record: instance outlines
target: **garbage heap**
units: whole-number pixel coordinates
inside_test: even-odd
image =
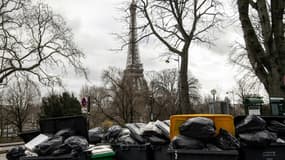
[[[231,150],[235,150],[239,149],[240,146],[239,141],[226,130],[222,128],[220,128],[219,133],[216,135],[214,122],[211,119],[203,117],[194,117],[196,118],[191,118],[185,121],[179,128],[180,135],[175,136],[171,142],[170,148],[175,149],[188,149],[209,150],[214,151]]]
[[[16,147],[12,149],[8,152],[6,156],[8,160],[16,160],[20,159],[23,160],[27,160],[31,159],[35,157],[49,157],[55,159],[57,158],[55,157],[61,157],[65,156],[65,158],[75,159],[76,158],[80,159],[83,153],[87,148],[88,150],[88,144],[89,146],[87,139],[81,136],[76,136],[73,130],[69,129],[64,129],[59,131],[55,134],[54,135],[50,134],[41,134],[37,136],[33,139],[24,145],[24,147]]]
[[[253,115],[249,115],[239,122],[237,123],[236,128],[237,136],[239,139],[243,147],[265,147],[276,144],[285,144],[285,122],[283,121],[284,122],[277,121],[277,119],[273,117],[269,118],[267,121],[261,117]]]
[[[163,160],[168,159],[167,149],[170,142],[169,135],[169,120],[161,121],[158,120],[154,122],[144,123],[128,123],[123,126],[115,125],[109,128],[108,128],[106,132],[100,127],[94,128],[89,130],[89,140],[90,144],[96,144],[98,147],[101,144],[110,144],[115,154],[115,159],[122,160],[134,160],[132,159],[141,160]],[[96,150],[93,150],[91,154],[95,153],[93,157],[96,157]]]
[[[241,116],[235,118],[236,134],[237,138],[239,139],[241,144],[240,153],[240,159],[245,160],[257,160],[264,159],[268,160],[270,159],[274,160],[285,159],[285,121],[284,123],[285,117],[283,116],[258,116],[250,115],[245,117]]]
[[[103,128],[99,127],[94,128],[89,130],[88,133],[89,137],[89,141],[91,144],[95,144],[106,143],[115,145],[116,144],[144,144],[148,143],[153,144],[169,144],[169,120],[164,121],[160,121],[158,120],[154,122],[144,123],[130,123],[126,124],[123,126],[115,125],[111,127],[105,132]]]

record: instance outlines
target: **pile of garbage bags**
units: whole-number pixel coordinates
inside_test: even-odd
[[[88,132],[89,138],[89,142],[92,144],[104,143],[115,144],[142,144],[149,143],[157,145],[160,144],[169,144],[170,140],[169,139],[169,120],[163,121],[158,120],[154,122],[144,123],[128,123],[123,126],[115,125],[112,126],[106,130],[105,132],[103,128],[99,127],[94,128],[89,130]]]
[[[243,146],[260,147],[265,147],[270,145],[274,143],[278,143],[285,144],[284,138],[285,128],[285,124],[284,122],[280,122],[276,120],[272,120],[266,121],[262,118],[259,116],[254,115],[250,115],[246,117],[243,120],[237,124],[236,127],[237,136]]]
[[[174,149],[189,149],[210,150],[216,151],[229,150],[238,149],[240,146],[239,141],[233,136],[225,130],[221,128],[218,134],[216,135],[214,122],[211,119],[203,117],[194,117],[196,118],[191,118],[185,121],[179,128],[180,135],[175,136],[171,142],[171,143],[170,147]]]
[[[17,147],[13,148],[8,152],[6,156],[8,160],[17,160],[21,157],[25,156],[26,157],[30,157],[55,156],[53,157],[64,155],[68,155],[72,157],[79,157],[80,154],[87,149],[89,144],[86,138],[85,138],[81,136],[76,136],[72,130],[70,129],[64,129],[57,132],[57,133],[53,135],[49,135],[41,134],[36,137],[22,147]]]

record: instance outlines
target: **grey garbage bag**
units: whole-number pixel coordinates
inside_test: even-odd
[[[185,121],[179,128],[180,134],[188,137],[202,139],[208,139],[214,137],[215,133],[215,128],[214,123],[211,119],[203,117],[194,117],[196,118],[191,118]]]
[[[223,149],[224,150],[235,150],[240,148],[240,143],[237,138],[236,138],[233,136],[226,130],[222,128],[220,128],[219,133],[215,138],[216,139],[215,141],[215,145],[218,147]]]
[[[66,144],[73,149],[75,148],[79,148],[78,147],[83,150],[86,150],[88,147],[88,140],[87,142],[86,138],[79,136],[72,136],[68,138],[64,141],[64,144]]]
[[[245,119],[238,124],[236,125],[236,129],[237,133],[247,133],[253,131],[261,131],[265,129],[266,125],[266,121],[261,118],[260,116],[254,115],[249,115],[245,117]]]
[[[170,120],[164,120],[163,123],[165,123],[169,128],[170,124]]]
[[[105,140],[108,142],[112,143],[116,141],[119,136],[120,132],[121,134],[122,127],[118,125],[115,125],[111,127],[107,130],[107,132],[104,136]]]
[[[126,128],[127,128],[129,129],[131,133],[131,137],[138,143],[140,144],[144,144],[145,142],[145,140],[141,135],[140,129],[138,128],[136,124],[132,123],[127,123],[129,124],[125,124]]]
[[[141,128],[140,129],[141,132],[143,136],[149,136],[158,135],[162,135],[162,131],[156,126],[154,122],[149,122],[148,124]]]
[[[175,136],[172,141],[170,145],[174,148],[172,149],[201,149],[205,148],[205,144],[201,141],[197,139],[192,138],[181,135],[177,135],[179,136]]]
[[[160,129],[162,134],[166,137],[169,138],[170,136],[170,129],[168,125],[161,121],[158,120],[154,123],[156,127]]]
[[[239,134],[239,136],[241,143],[242,144],[246,146],[262,147],[266,147],[267,146],[271,143],[276,141],[277,139],[277,135],[274,133],[267,131],[269,130],[264,130],[262,131],[253,132],[249,133],[245,133]]]
[[[52,138],[47,141],[40,144],[35,147],[35,154],[36,152],[39,156],[43,156],[51,154],[54,150],[56,150],[62,143],[63,145],[63,137],[61,136],[56,136]]]
[[[120,136],[117,141],[118,143],[123,144],[136,144],[136,141],[129,135],[122,135],[124,136]]]
[[[78,157],[80,154],[81,153],[88,148],[88,142],[84,137],[78,136],[72,136],[70,137],[64,141],[64,144],[68,145],[68,148],[69,146],[71,150],[70,153],[73,157]]]
[[[11,148],[7,153],[6,156],[7,160],[18,160],[21,158],[19,157],[26,156],[25,151],[26,150],[22,147],[15,147]]]
[[[104,136],[104,129],[100,127],[95,127],[97,128],[93,128],[88,131],[89,142],[95,144],[100,143],[102,140]]]
[[[139,129],[140,129],[146,126],[148,124],[144,123],[134,123],[138,128]]]
[[[70,137],[70,136],[74,136],[75,134],[74,130],[73,130],[69,128],[65,129],[63,129],[58,131],[54,136],[56,137],[61,136],[63,137],[63,141],[64,140]]]
[[[119,137],[129,135],[131,134],[130,130],[127,128],[122,128],[121,133],[120,131]]]

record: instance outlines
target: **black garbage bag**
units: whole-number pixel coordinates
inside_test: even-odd
[[[214,123],[211,119],[203,117],[194,117],[196,118],[191,118],[185,121],[179,128],[180,134],[188,137],[202,139],[208,139],[214,137],[215,133],[215,130]]]
[[[171,143],[171,145],[173,148],[174,149],[201,149],[205,148],[205,144],[201,141],[197,139],[192,138],[181,135],[179,135],[174,137]]]
[[[95,144],[100,143],[102,140],[104,136],[104,129],[100,127],[95,127],[97,128],[93,128],[88,131],[89,142]]]
[[[106,141],[107,140],[109,142],[115,142],[119,136],[120,132],[121,134],[122,127],[118,125],[115,125],[113,126],[108,129],[106,134],[104,136]]]
[[[47,141],[40,144],[36,146],[35,145],[35,150],[34,150],[39,156],[43,156],[51,154],[54,150],[56,150],[62,143],[63,145],[63,137],[61,136],[57,136],[56,138],[56,136],[52,138]]]
[[[159,136],[151,135],[153,136],[148,136],[144,138],[147,139],[148,142],[153,145],[160,145],[169,144],[170,140],[165,138],[157,137]]]
[[[26,156],[25,151],[26,150],[22,147],[15,147],[11,148],[7,153],[6,156],[7,160],[19,160],[20,158],[21,157]]]
[[[277,135],[274,133],[267,130],[264,130],[262,131],[253,132],[249,133],[245,133],[239,134],[239,137],[242,145],[258,147],[265,147],[269,145],[270,143],[275,142],[276,142],[277,138]]]
[[[237,133],[247,133],[253,131],[260,131],[265,130],[266,125],[266,121],[259,116],[255,115],[249,115],[242,121],[240,122],[242,123],[237,124],[236,129]]]
[[[70,136],[74,136],[75,134],[74,130],[73,130],[69,128],[65,129],[63,129],[57,132],[54,136],[59,137],[57,136],[62,136],[63,137],[63,141],[64,140],[70,137]]]
[[[222,149],[215,145],[210,143],[208,143],[204,146],[207,146],[202,150],[216,151],[224,151]]]
[[[128,128],[130,130],[131,134],[131,136],[136,142],[140,144],[144,144],[145,142],[144,138],[141,136],[141,133],[139,128],[138,128],[136,124],[132,123],[127,123],[129,124],[125,124],[126,128]]]
[[[267,126],[267,129],[272,132],[278,133],[278,135],[284,136],[285,134],[285,124],[279,122],[275,120],[273,120],[269,122]]]
[[[223,149],[224,150],[235,150],[240,148],[240,143],[237,138],[236,138],[233,136],[226,130],[222,128],[220,128],[219,133],[215,138],[215,142],[214,142],[216,146]]]

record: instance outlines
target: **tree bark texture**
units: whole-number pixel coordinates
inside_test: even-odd
[[[249,60],[256,75],[260,80],[263,84],[269,95],[272,96],[285,97],[285,89],[283,79],[285,75],[285,47],[284,32],[285,28],[284,21],[284,0],[271,0],[269,7],[266,3],[266,0],[257,0],[256,2],[249,0],[238,0],[238,6],[239,16],[242,28],[244,34],[244,38]],[[253,23],[250,17],[250,5],[257,13],[259,18],[258,22],[261,26],[258,28],[253,27]],[[258,37],[258,31],[257,29],[261,30],[260,32],[261,37]]]

